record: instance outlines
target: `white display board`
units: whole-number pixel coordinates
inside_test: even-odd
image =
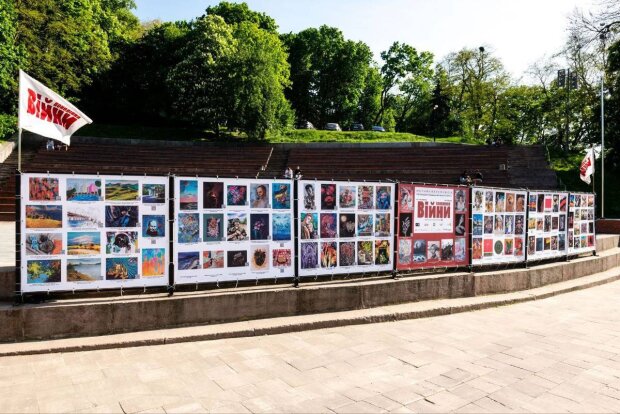
[[[367,182],[337,182],[300,180],[298,184],[298,197],[299,227],[298,231],[299,255],[298,270],[300,276],[310,276],[387,271],[393,270],[393,257],[394,185],[389,183]]]
[[[294,277],[293,259],[294,249],[292,230],[293,219],[292,198],[293,184],[291,180],[247,179],[229,179],[186,177],[175,177],[174,183],[175,205],[174,239],[175,283],[182,284],[263,279],[267,278]]]
[[[528,194],[528,220],[527,227],[528,231],[527,250],[527,260],[538,260],[559,257],[567,254],[566,236],[567,232],[568,198],[568,193],[563,192],[543,191],[530,191]]]
[[[160,286],[168,286],[168,250],[169,246],[168,217],[168,177],[92,175],[39,174],[30,173],[21,175],[21,292],[62,291]]]
[[[478,265],[525,262],[526,210],[527,192],[511,189],[479,187],[472,187],[472,265]]]
[[[587,253],[596,250],[595,225],[595,195],[590,193],[570,193],[569,198],[568,232],[567,236],[568,244],[568,254],[576,254]]]

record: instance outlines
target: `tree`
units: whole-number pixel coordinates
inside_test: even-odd
[[[209,6],[206,10],[206,15],[217,15],[223,18],[226,23],[230,25],[235,25],[244,22],[248,22],[256,24],[261,29],[273,34],[277,34],[278,27],[274,19],[264,13],[262,13],[251,10],[245,2],[241,3],[231,3],[226,1],[222,1],[217,6]]]
[[[363,124],[366,128],[370,128],[373,124],[375,115],[380,109],[380,100],[382,83],[381,74],[379,68],[375,66],[371,66],[367,72],[364,84],[364,88],[361,96],[359,100],[359,108],[356,119]]]
[[[196,125],[209,127],[218,135],[220,125],[225,124],[232,106],[231,100],[233,99],[230,78],[232,59],[236,46],[232,28],[221,17],[214,15],[208,15],[197,21],[186,46],[180,53],[186,57],[172,69],[167,79],[167,84],[172,96],[176,117]]]

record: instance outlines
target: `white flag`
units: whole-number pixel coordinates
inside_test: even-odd
[[[594,157],[593,150],[592,148],[587,151],[585,156],[581,163],[580,170],[580,179],[588,184],[592,183],[591,182],[591,176],[594,172]]]
[[[19,94],[19,128],[27,130],[40,135],[60,141],[66,145],[70,145],[70,138],[72,134],[84,125],[92,123],[91,119],[70,103],[59,95],[39,82],[20,70],[19,75],[20,79]]]

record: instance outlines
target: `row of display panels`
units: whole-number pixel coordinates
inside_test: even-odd
[[[168,247],[172,236],[175,283],[182,284],[246,280],[295,276],[293,182],[289,180],[225,179],[178,177],[174,179],[174,218],[173,235],[168,234],[168,177],[97,176],[24,174],[21,179],[22,253],[21,283],[23,292],[157,286],[168,284]],[[530,260],[537,260],[587,252],[595,249],[594,224],[594,195],[558,192],[530,192],[507,189],[476,187],[468,187],[360,182],[304,181],[298,183],[298,276],[310,276],[463,266],[519,262]]]
[[[164,286],[168,285],[168,181],[168,177],[152,177],[22,174],[21,179],[21,292],[27,292]]]

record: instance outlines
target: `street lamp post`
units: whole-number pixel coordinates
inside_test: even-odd
[[[606,63],[605,62],[605,41],[610,29],[610,25],[605,25],[605,23],[600,23],[601,29],[599,37],[602,43],[602,53],[603,65],[601,75],[601,201],[601,218],[604,218],[604,191],[605,187],[604,185],[605,181],[604,170],[605,131],[604,116],[604,80]]]

